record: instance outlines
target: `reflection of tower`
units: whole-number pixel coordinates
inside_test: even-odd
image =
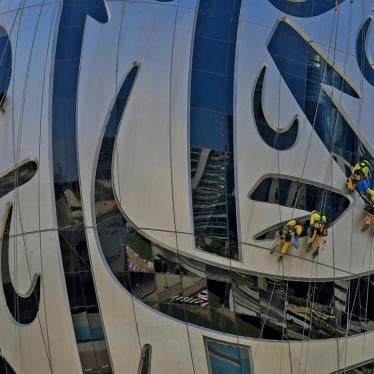
[[[344,280],[340,281],[338,280],[334,282],[335,306],[335,308],[341,312],[345,312],[348,296],[349,282]]]
[[[192,187],[195,235],[214,239],[227,240],[228,236],[227,227],[226,183],[226,174],[228,162],[226,153],[207,149],[193,148],[191,154],[191,163],[196,166],[192,171]]]
[[[346,315],[349,293],[349,286],[350,282],[345,280],[336,280],[334,283],[334,293],[335,305],[334,303],[337,329],[341,329],[341,326],[345,325],[347,316]]]

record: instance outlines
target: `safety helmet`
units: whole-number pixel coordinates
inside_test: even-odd
[[[293,219],[287,222],[287,226],[294,227],[296,224],[296,220]]]
[[[314,214],[319,212],[316,210],[312,210],[311,214]]]
[[[371,166],[368,160],[362,160],[361,163],[365,163],[364,164],[369,167]]]
[[[300,236],[302,232],[302,226],[300,225],[296,225],[295,228],[295,232],[296,236]]]

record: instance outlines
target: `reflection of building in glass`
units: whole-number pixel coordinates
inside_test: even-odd
[[[194,226],[196,238],[196,244],[198,248],[225,256],[229,256],[229,251],[230,245],[232,250],[236,246],[235,242],[230,241],[229,238],[236,235],[233,231],[236,226],[235,222],[230,215],[230,207],[233,202],[233,197],[234,191],[228,191],[229,186],[227,181],[230,176],[230,164],[232,161],[228,153],[206,149],[194,148],[191,151],[192,173],[192,177],[191,181],[194,216]]]

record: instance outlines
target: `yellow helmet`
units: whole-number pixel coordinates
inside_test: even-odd
[[[296,236],[300,236],[302,232],[302,226],[300,225],[296,225],[295,228],[295,232]]]
[[[369,167],[371,166],[368,160],[362,160],[361,162],[365,164]]]
[[[287,222],[287,226],[289,226],[294,227],[297,223],[295,222],[297,221],[293,219]]]
[[[311,214],[318,213],[318,211],[317,210],[313,210],[311,213]]]

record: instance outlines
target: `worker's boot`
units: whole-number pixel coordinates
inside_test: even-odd
[[[307,252],[310,252],[312,250],[313,244],[313,240],[312,242],[309,238],[307,244]]]
[[[351,177],[349,177],[347,181],[347,187],[348,193],[352,193],[354,191],[355,187],[355,185]]]
[[[274,245],[270,251],[270,254],[272,254],[276,252],[282,243],[281,239],[276,239],[275,243],[274,244]]]
[[[313,253],[313,257],[314,259],[317,255],[318,257],[319,251],[317,248]]]

